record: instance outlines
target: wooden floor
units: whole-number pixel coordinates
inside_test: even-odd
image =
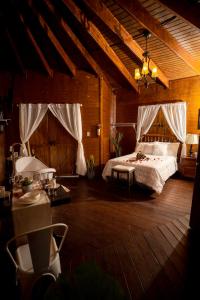
[[[103,270],[119,282],[123,289],[127,299],[200,299],[199,277],[200,267],[200,248],[199,244],[200,238],[188,230],[189,218],[193,188],[193,182],[174,177],[168,180],[161,195],[156,195],[148,190],[135,186],[129,195],[126,187],[117,187],[101,180],[71,179],[66,179],[61,182],[71,189],[72,198],[70,202],[53,208],[53,222],[63,222],[69,225],[69,231],[62,250],[61,259],[63,272],[74,272],[75,268],[85,262],[95,261]],[[193,296],[196,291],[197,297]]]

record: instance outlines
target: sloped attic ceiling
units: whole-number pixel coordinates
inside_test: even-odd
[[[200,24],[196,15],[200,9],[200,4],[198,0],[181,0],[181,9],[170,0],[108,0],[102,1],[94,0],[3,0],[0,3],[0,19],[1,23],[0,36],[1,43],[0,54],[0,71],[20,72],[25,74],[29,70],[35,70],[53,76],[54,71],[63,72],[72,76],[76,75],[77,70],[84,70],[102,76],[107,76],[113,85],[127,85],[137,90],[137,85],[134,79],[134,70],[137,66],[141,67],[145,43],[145,39],[142,33],[145,28],[152,32],[148,42],[148,48],[151,58],[150,68],[154,65],[158,66],[159,82],[165,86],[169,87],[169,80],[195,76],[200,74]]]

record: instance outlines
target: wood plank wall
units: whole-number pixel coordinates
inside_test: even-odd
[[[5,133],[0,133],[0,184],[4,184],[3,183],[5,171],[5,151],[4,147],[5,141]]]
[[[139,96],[135,93],[130,91],[122,90],[118,91],[117,96],[117,122],[137,122],[137,110],[139,105],[173,102],[179,100],[185,101],[187,104],[187,133],[198,133],[199,135],[199,130],[197,130],[198,110],[200,107],[200,76],[193,77],[171,81],[169,90],[157,84],[154,84],[147,89],[142,90]],[[136,139],[132,140],[133,135],[130,131],[130,127],[125,129],[123,129],[125,134],[122,145],[124,154],[132,152],[134,148]],[[197,146],[194,146],[193,150],[197,152]]]
[[[38,129],[34,132],[30,139],[30,146],[33,154],[47,165],[56,168],[57,175],[75,174],[76,170],[76,164],[75,166],[76,158],[77,146],[77,142],[64,128],[53,115],[49,110],[44,118],[40,124]]]
[[[5,74],[0,74],[0,108],[3,109],[4,113],[4,118],[9,118],[10,112],[8,111],[12,108],[11,107],[10,103],[5,103],[10,100],[7,98],[9,89],[12,81],[12,77],[11,74],[7,73],[3,73]],[[5,145],[5,141],[7,136],[6,132],[7,126],[4,126],[5,130],[4,132],[0,132],[0,184],[2,184],[4,183],[5,171],[5,160],[6,154]]]
[[[120,89],[115,92],[116,94],[116,121],[117,123],[121,123],[136,122],[137,120],[138,100],[138,96],[136,92],[134,91],[129,91],[125,89]],[[121,142],[122,150],[122,154],[124,155],[133,152],[135,147],[135,138],[136,140],[134,128],[129,127],[120,127],[115,129],[118,131],[123,133],[123,138]]]
[[[48,78],[40,74],[33,72],[29,72],[26,78],[22,76],[16,76],[14,89],[13,112],[11,115],[12,120],[9,125],[6,133],[5,148],[7,153],[10,145],[15,142],[19,142],[18,109],[17,104],[22,103],[81,103],[82,105],[81,109],[83,129],[83,142],[86,160],[90,154],[93,154],[97,165],[101,165],[101,160],[106,161],[109,154],[104,152],[109,151],[108,144],[108,127],[110,123],[109,116],[109,107],[110,91],[109,85],[102,78],[100,84],[100,79],[93,75],[86,72],[81,71],[73,78],[60,73],[55,73],[53,78]],[[102,143],[99,136],[97,136],[97,124],[102,124],[105,135],[101,135]],[[32,140],[33,147],[36,151],[36,145],[40,139],[36,132]],[[6,153],[1,155],[0,160],[4,161]],[[71,147],[72,151],[76,151],[76,145],[75,148]],[[73,157],[74,152],[68,155]],[[86,136],[88,131],[91,136]],[[69,169],[73,170],[73,165]],[[61,130],[59,134],[63,133]],[[45,127],[44,123],[42,126]]]
[[[109,158],[110,160],[110,129],[112,110],[112,102],[113,94],[111,89],[107,81],[103,80],[103,78],[100,78],[100,87],[101,114],[100,118],[101,120],[101,124],[104,124],[101,128],[101,144],[100,148],[101,156],[101,164],[102,166],[106,163]]]

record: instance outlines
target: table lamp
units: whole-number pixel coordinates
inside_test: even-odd
[[[189,144],[190,145],[189,156],[191,157],[193,152],[192,151],[192,145],[197,144],[198,144],[198,134],[187,134],[186,139],[186,144]]]

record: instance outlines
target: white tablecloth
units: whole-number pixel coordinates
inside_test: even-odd
[[[51,212],[50,201],[46,193],[46,192],[41,190],[40,193],[40,198],[32,204],[20,204],[19,198],[15,196],[13,196],[12,201],[12,214],[14,231],[15,235],[18,235],[24,232],[39,228],[45,226],[52,224],[52,216]]]

